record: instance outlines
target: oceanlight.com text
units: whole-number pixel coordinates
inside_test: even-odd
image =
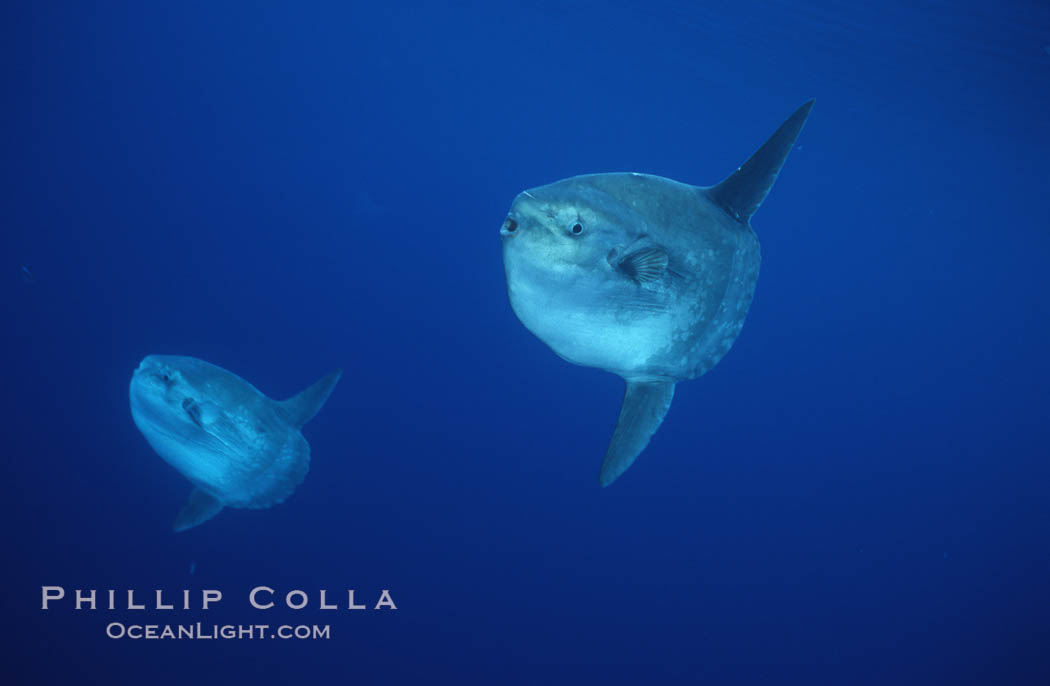
[[[119,622],[111,622],[106,627],[106,636],[112,639],[151,640],[242,640],[269,639],[296,640],[326,640],[330,638],[330,625],[270,625],[266,624],[226,625],[196,623],[188,624],[126,624]]]

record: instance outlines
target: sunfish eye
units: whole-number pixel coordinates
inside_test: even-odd
[[[582,225],[577,222],[572,226],[571,231],[574,235],[579,235],[582,233],[583,229]]]
[[[509,233],[512,233],[516,231],[518,225],[516,221],[508,217],[503,224],[503,229]]]

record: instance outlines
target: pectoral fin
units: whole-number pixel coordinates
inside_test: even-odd
[[[618,421],[602,464],[599,480],[602,487],[609,485],[628,469],[645,447],[662,422],[671,404],[674,391],[674,383],[670,381],[643,382],[627,381],[626,389]]]
[[[660,247],[644,247],[630,253],[621,258],[617,266],[622,272],[639,283],[643,283],[655,280],[661,277],[667,269],[668,263],[668,253]]]
[[[228,420],[225,413],[214,403],[207,401],[198,401],[190,397],[185,397],[180,405],[189,419],[197,426],[203,430],[211,432],[214,424],[223,422]]]
[[[198,525],[210,519],[220,512],[223,507],[221,502],[199,488],[194,488],[187,502],[177,515],[173,527],[175,532],[180,532]]]
[[[188,417],[200,428],[204,429],[204,422],[200,404],[191,398],[188,397],[183,399],[182,406]]]

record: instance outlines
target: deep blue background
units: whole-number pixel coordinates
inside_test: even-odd
[[[1050,683],[1050,400],[1050,166],[1050,6],[1041,1],[1006,3],[719,2],[311,4],[4,3],[2,13],[2,268],[5,562],[2,589],[5,670],[30,681],[130,683],[647,683],[710,677],[714,683]],[[763,246],[764,268],[746,327],[731,353],[705,378],[679,386],[671,413],[643,456],[614,487],[598,489],[597,470],[621,400],[619,378],[562,362],[517,322],[506,301],[497,230],[516,192],[576,173],[635,170],[711,185],[741,163],[797,105],[814,96],[818,103],[772,194],[752,222]],[[304,431],[314,450],[311,474],[288,502],[265,511],[230,510],[184,535],[169,530],[190,485],[152,452],[129,418],[126,384],[147,353],[193,354],[232,370],[274,397],[287,397],[338,365],[347,371],[327,406]],[[41,584],[100,589],[221,588],[227,597],[204,621],[331,623],[329,641],[132,642],[105,639],[103,628],[117,613],[38,609]],[[392,589],[397,613],[251,612],[244,595],[255,584],[365,594]],[[202,613],[148,613],[145,621],[197,621]]]

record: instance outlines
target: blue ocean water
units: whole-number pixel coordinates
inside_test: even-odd
[[[1050,6],[1043,2],[612,2],[389,3],[5,3],[3,7],[3,272],[5,461],[3,622],[6,683],[782,683],[831,684],[1050,683],[1050,540],[1048,392],[1050,381]],[[561,361],[517,321],[507,302],[497,229],[518,191],[589,171],[644,171],[700,185],[716,183],[746,159],[797,105],[814,96],[818,102],[773,191],[752,222],[763,248],[762,274],[747,322],[731,353],[704,378],[680,384],[670,414],[642,457],[616,484],[601,490],[596,475],[623,393],[617,377]],[[232,510],[177,536],[170,527],[191,486],[151,450],[130,419],[127,388],[133,368],[149,353],[195,355],[233,371],[276,399],[291,396],[337,366],[346,372],[323,411],[303,429],[313,456],[308,478],[287,502],[267,510]],[[329,640],[135,640],[107,638],[107,623],[330,624]],[[140,592],[221,589],[224,600],[210,610],[73,610],[74,588]],[[310,593],[307,609],[253,610],[247,592],[258,585]],[[398,610],[319,610],[318,590],[343,601],[349,588],[370,605],[388,588]],[[70,597],[42,611],[43,585],[63,586]]]

